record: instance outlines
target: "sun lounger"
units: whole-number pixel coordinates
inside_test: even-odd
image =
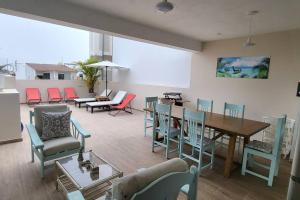
[[[93,109],[96,108],[109,108],[110,110],[110,106],[117,105],[118,105],[122,102],[125,97],[127,93],[126,91],[119,91],[111,101],[92,102],[86,103],[86,106],[87,112],[90,107],[91,109],[91,113],[93,113]]]
[[[40,103],[41,101],[41,97],[40,92],[38,88],[26,88],[26,100],[27,104],[36,103]]]
[[[75,100],[74,98],[75,106],[79,105],[77,106],[80,108],[81,108],[81,104],[87,103],[90,102],[95,102],[98,100],[95,98],[76,98]],[[112,90],[108,89],[107,90],[107,95],[109,96],[111,94]],[[106,96],[106,90],[105,90],[99,95],[102,96]]]
[[[65,101],[75,101],[73,100],[79,97],[77,95],[74,88],[70,87],[71,88],[64,88],[64,95]]]
[[[122,103],[116,106],[112,106],[111,108],[115,110],[117,110],[117,111],[113,113],[114,112],[109,112],[110,115],[115,116],[120,112],[122,111],[132,114],[131,102],[136,96],[135,94],[129,93],[122,102]],[[128,108],[129,108],[129,110],[125,110]]]
[[[53,102],[58,103],[62,101],[63,99],[60,92],[58,88],[47,88],[48,97],[48,101],[49,103]]]

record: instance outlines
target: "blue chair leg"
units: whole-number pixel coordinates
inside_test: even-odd
[[[145,112],[144,121],[144,136],[146,136],[146,133],[147,129],[146,131],[147,127],[146,114]]]
[[[202,149],[200,149],[199,154],[199,160],[198,167],[199,175],[201,175],[202,171]]]
[[[248,153],[246,147],[244,150],[243,161],[241,174],[244,175],[245,175],[246,168],[248,157]]]
[[[269,174],[268,186],[270,186],[271,188],[273,181],[274,177],[276,168],[276,161],[274,160],[272,160],[271,163]]]
[[[169,140],[167,137],[166,142],[166,158],[169,159],[169,154],[168,156],[169,150]]]
[[[214,162],[215,146],[215,142],[212,147],[211,154],[211,167],[210,167],[212,170]]]
[[[40,165],[41,169],[41,178],[44,178],[44,161],[45,160],[41,159],[41,167]]]

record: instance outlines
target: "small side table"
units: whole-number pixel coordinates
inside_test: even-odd
[[[105,96],[97,96],[95,97],[97,101],[109,101],[110,100],[109,97]]]

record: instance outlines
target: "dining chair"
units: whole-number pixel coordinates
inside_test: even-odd
[[[149,128],[153,127],[153,112],[144,111],[144,136],[146,136],[147,132],[147,128]],[[158,101],[158,97],[146,97],[145,100],[145,108],[148,109],[153,109],[155,105]]]
[[[193,161],[198,163],[198,170],[200,175],[202,170],[208,167],[213,167],[214,159],[215,145],[215,141],[206,137],[204,133],[205,131],[205,112],[201,111],[195,112],[187,110],[184,107],[183,111],[181,131],[180,142],[180,149],[179,158],[183,159],[187,158]],[[184,153],[183,148],[185,144],[192,146],[192,154],[188,154]],[[203,155],[210,156],[210,162],[204,166],[203,159],[202,160]],[[199,157],[197,158],[194,157],[194,149],[199,152]],[[199,129],[197,124],[201,124],[201,128]],[[187,134],[185,137],[185,131]],[[207,151],[210,150],[210,152]],[[186,127],[186,131],[185,130]]]
[[[197,111],[212,112],[213,110],[213,101],[211,100],[206,100],[198,98],[197,101]]]
[[[268,186],[272,186],[274,177],[278,175],[280,156],[281,155],[280,151],[282,144],[286,121],[286,115],[281,116],[277,119],[275,135],[275,139],[273,144],[255,140],[248,143],[244,149],[243,161],[242,170],[242,175],[244,175],[248,173],[268,181]],[[249,165],[254,166],[252,165],[256,165],[265,169],[269,170],[269,172],[268,176],[264,176],[249,169],[247,169],[247,161],[249,161]],[[269,166],[256,162],[253,158],[253,156],[256,156],[264,158],[270,160],[271,162]]]
[[[169,153],[173,152],[178,151],[179,147],[179,143],[178,139],[180,136],[180,130],[171,126],[171,109],[172,109],[171,105],[161,104],[156,104],[154,107],[154,113],[157,113],[153,115],[153,131],[152,148],[152,152],[154,152],[154,148],[160,146],[165,148],[166,150],[166,157],[168,160],[169,156]],[[171,142],[177,143],[177,148],[171,150],[170,143]],[[157,140],[157,134],[163,136],[163,140],[161,141]]]
[[[295,120],[293,119],[287,118],[284,132],[283,140],[282,144],[281,153],[282,154],[284,159],[286,159],[291,152],[292,148],[293,139],[295,139],[294,136]],[[269,123],[271,125],[270,126],[262,131],[262,141],[265,142],[269,143],[273,143],[275,139],[276,127],[277,119],[276,117],[268,116],[263,116],[263,122]]]
[[[229,116],[236,118],[244,118],[245,109],[245,105],[233,104],[225,102],[224,106],[224,110],[223,114]],[[240,147],[242,143],[242,137],[238,136],[237,138],[238,150],[238,157],[240,153]],[[227,135],[223,135],[221,138],[221,143],[223,147],[225,145],[223,140],[228,140],[229,142],[229,137]]]
[[[213,110],[213,101],[211,100],[206,100],[198,98],[197,101],[197,111],[212,112]],[[215,130],[214,130],[210,128],[206,128],[205,131],[205,133],[209,136],[207,137],[211,138],[211,135],[215,136]]]

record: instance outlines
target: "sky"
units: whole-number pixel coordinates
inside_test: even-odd
[[[21,63],[29,62],[36,63],[44,63],[55,64],[63,62],[68,63],[81,60],[86,60],[89,55],[89,32],[81,30],[62,26],[13,16],[2,14],[0,14],[0,64],[3,64],[7,62],[13,62],[16,60]]]

